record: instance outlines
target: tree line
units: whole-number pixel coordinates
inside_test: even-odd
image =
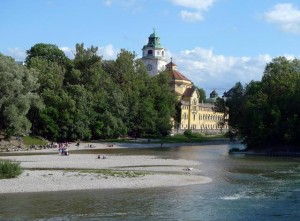
[[[41,136],[54,141],[67,141],[114,138],[125,136],[139,137],[144,136],[164,136],[169,134],[172,127],[170,119],[176,115],[176,98],[169,87],[170,77],[166,71],[154,77],[149,77],[144,65],[141,60],[136,58],[135,53],[122,49],[115,60],[104,60],[98,53],[98,47],[85,48],[83,43],[75,45],[74,59],[69,59],[56,45],[40,43],[33,46],[28,50],[25,65],[19,65],[10,57],[0,54],[0,132],[7,137],[28,133]]]
[[[287,148],[299,150],[300,138],[300,60],[296,59],[291,60],[284,57],[279,57],[274,59],[266,65],[261,81],[252,81],[244,86],[240,83],[236,83],[234,87],[230,90],[230,96],[227,98],[218,99],[215,109],[217,111],[223,112],[225,116],[221,124],[228,123],[230,129],[228,135],[233,139],[237,138],[241,139],[248,149],[260,149],[281,150]]]

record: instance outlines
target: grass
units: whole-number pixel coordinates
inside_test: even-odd
[[[52,170],[68,172],[79,172],[79,174],[96,174],[105,176],[109,176],[126,178],[130,178],[135,177],[144,176],[149,173],[144,172],[132,171],[116,171],[108,169],[76,169],[68,168],[64,169],[56,168],[31,168],[28,170]]]
[[[115,171],[107,169],[102,169],[92,170],[86,169],[88,170],[81,170],[78,172],[83,173],[89,173],[100,174],[106,176],[120,177],[125,178],[130,178],[134,177],[145,176],[146,173],[134,171]]]
[[[22,173],[22,170],[19,163],[17,162],[16,162],[5,160],[1,161],[0,162],[0,179],[5,179],[14,178],[18,176]]]
[[[189,136],[188,136],[181,134],[175,135],[173,136],[169,136],[161,139],[161,142],[168,143],[199,143],[213,140],[223,138],[225,137],[222,135],[205,135],[197,133],[194,133]]]
[[[144,143],[190,143],[198,143],[215,140],[216,139],[221,139],[226,137],[222,134],[216,135],[205,135],[198,133],[193,133],[189,136],[187,136],[183,134],[178,134],[173,136],[161,137],[157,137],[149,138],[150,142],[148,142],[148,138],[134,140],[134,139],[129,140],[127,139],[110,139],[104,141],[106,142],[127,143],[129,142]]]
[[[22,136],[23,143],[28,146],[31,145],[47,145],[47,142],[43,139],[39,137],[33,136],[24,136],[23,138]]]

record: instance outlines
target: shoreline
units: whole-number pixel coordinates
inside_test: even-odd
[[[76,146],[76,143],[74,142],[69,143],[68,148],[69,151],[83,150],[96,149],[126,149],[131,148],[135,149],[144,148],[174,148],[184,146],[194,146],[215,145],[232,144],[232,142],[231,142],[226,139],[221,139],[219,140],[214,140],[197,143],[160,143],[132,142],[82,142],[81,141],[80,146]],[[20,154],[20,155],[28,153],[28,154],[33,153],[58,153],[58,148],[48,148],[44,149],[40,149],[20,150],[0,151],[0,156],[5,156],[11,154]],[[92,148],[88,146],[92,145]]]
[[[19,177],[11,179],[0,179],[0,194],[11,193],[62,191],[79,190],[106,189],[127,189],[144,188],[163,187],[182,186],[210,183],[212,178],[201,176],[201,162],[179,159],[160,159],[155,156],[133,155],[106,155],[106,159],[98,159],[96,154],[73,154],[66,156],[43,154],[45,155],[28,155],[0,156],[0,159],[7,159],[19,162],[23,169],[23,173]],[[125,171],[142,173],[142,175],[131,177],[123,177],[94,172],[93,171],[83,172],[84,169],[94,170]],[[187,168],[193,168],[189,172]]]

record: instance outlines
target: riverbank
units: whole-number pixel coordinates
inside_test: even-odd
[[[201,165],[198,161],[163,159],[157,158],[154,156],[147,156],[137,155],[133,156],[111,155],[106,155],[105,158],[98,159],[98,155],[88,154],[72,154],[68,156],[61,156],[57,154],[47,154],[45,155],[30,155],[24,156],[20,155],[14,156],[1,156],[0,159],[7,159],[19,162],[24,171],[18,178],[0,180],[0,193],[36,192],[59,191],[77,190],[98,189],[129,188],[145,188],[160,187],[181,186],[207,183],[212,181],[210,178],[201,176]],[[103,173],[103,171],[117,171],[121,174],[121,171],[126,171],[125,175],[118,175],[118,173]],[[187,168],[193,168],[189,172]]]
[[[142,142],[138,140],[136,142],[132,141],[133,142],[81,142],[79,146],[75,142],[68,143],[68,150],[72,152],[72,151],[76,150],[97,149],[110,149],[133,148],[168,148],[184,146],[194,146],[213,145],[230,144],[230,141],[227,139],[215,139],[217,140],[212,140],[204,142],[196,143],[193,142],[189,143],[175,143],[153,142]],[[9,149],[5,148],[0,151],[0,156],[13,153],[13,154],[36,153],[54,153],[58,152],[58,147],[51,148],[44,146],[37,146],[34,148],[13,148]]]

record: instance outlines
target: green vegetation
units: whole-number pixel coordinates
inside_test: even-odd
[[[29,170],[50,170],[55,171],[57,170],[67,172],[77,172],[80,174],[86,174],[90,173],[93,174],[97,174],[105,176],[110,176],[126,178],[126,177],[129,178],[135,177],[144,176],[147,174],[149,174],[149,172],[130,171],[118,171],[107,169],[72,169],[66,168],[62,169],[58,168],[35,168]],[[51,175],[53,174],[49,174],[47,175]]]
[[[14,178],[18,176],[22,173],[22,170],[19,163],[5,160],[1,160],[0,163],[0,179],[3,179]]]
[[[169,134],[172,127],[170,120],[175,114],[176,98],[169,89],[170,75],[166,72],[154,77],[149,76],[142,61],[133,53],[122,49],[115,60],[104,60],[99,56],[97,47],[84,48],[84,44],[76,44],[75,57],[72,61],[55,45],[39,43],[31,47],[27,52],[26,66],[17,65],[13,59],[0,54],[0,89],[2,97],[0,99],[0,132],[4,133],[6,137],[17,136],[30,132],[34,136],[40,136],[53,141],[67,141],[116,138],[127,136],[135,137],[152,136],[165,136]]]
[[[80,173],[94,173],[106,176],[111,176],[125,178],[130,178],[134,177],[145,176],[146,174],[145,172],[129,171],[117,171],[106,169],[98,169],[96,170],[79,170]]]
[[[47,142],[43,139],[39,137],[33,136],[26,136],[22,137],[22,138],[24,145],[28,145],[26,146],[33,145],[47,145]]]
[[[30,108],[35,108],[41,107],[41,103],[40,98],[36,91],[39,86],[37,82],[38,80],[35,75],[35,71],[20,65],[17,65],[13,59],[5,56],[0,53],[0,133],[3,131],[7,139],[8,138],[13,135],[20,135],[29,132],[31,126],[31,122],[26,116]]]
[[[203,142],[217,139],[224,138],[224,135],[209,135],[211,136],[201,134],[199,133],[192,133],[187,130],[189,132],[185,132],[185,134],[180,134],[172,136],[169,136],[161,139],[161,142],[166,143],[199,143]]]
[[[223,123],[227,122],[230,128],[228,135],[231,139],[241,138],[246,145],[248,149],[264,149],[268,148],[277,149],[281,149],[288,147],[298,151],[300,146],[300,89],[300,60],[296,59],[290,60],[284,57],[279,57],[274,59],[271,63],[267,64],[261,81],[253,81],[244,87],[239,82],[234,86],[231,92],[232,96],[226,100],[218,99],[216,110],[223,112],[225,116]]]

